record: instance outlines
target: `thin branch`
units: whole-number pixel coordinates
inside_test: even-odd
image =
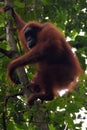
[[[7,96],[6,96],[4,104],[5,108],[6,107],[9,99],[12,98],[19,96],[23,96],[23,91],[19,91],[21,92],[14,94]]]
[[[15,53],[15,51],[10,51],[12,50],[8,51],[2,48],[0,48],[0,52],[4,54],[6,56],[10,58],[12,58]]]

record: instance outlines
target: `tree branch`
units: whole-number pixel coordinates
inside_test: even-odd
[[[8,51],[2,48],[0,48],[0,52],[4,54],[6,56],[10,58],[14,57],[12,56],[17,52],[13,51],[10,51],[12,50]]]
[[[12,27],[13,27],[11,23],[11,22],[10,20],[7,24],[6,29],[6,38],[7,40],[11,51],[16,51],[15,55],[11,58],[17,58],[19,56],[17,52],[17,48],[16,43],[14,37],[14,35]],[[28,85],[29,87],[29,82],[27,76],[23,67],[20,68],[19,67],[16,71],[18,75],[20,81],[23,87],[22,90],[23,90],[23,94],[27,99],[28,97],[31,92],[31,90],[30,92]],[[44,119],[43,117],[45,116],[46,118],[44,111],[43,113],[40,109],[42,106],[41,107],[42,103],[39,107],[38,105],[36,106],[37,110],[36,113],[37,111],[37,116],[38,124],[36,124],[37,127],[42,130],[49,130],[48,125]],[[5,0],[6,4],[7,5],[12,6],[12,0]],[[8,12],[11,16],[11,12],[9,11]],[[34,121],[36,120],[35,118]],[[6,130],[5,128],[4,130]]]
[[[12,55],[12,59],[14,59],[18,57],[19,57],[18,50],[16,44],[16,42],[14,36],[13,27],[12,22],[10,19],[6,25],[6,39],[8,42],[8,44],[10,48],[10,52],[14,52],[16,53]],[[26,98],[28,96],[30,92],[29,93],[29,88],[26,86],[29,86],[29,81],[27,76],[23,67],[20,68],[16,70],[16,71],[18,75],[19,79],[21,83],[24,88],[25,92],[24,93],[25,96],[26,94]],[[12,0],[5,0],[6,4],[12,6],[11,3],[12,5]],[[6,12],[10,15],[11,15],[10,9],[9,11]],[[7,51],[6,53],[8,53]]]

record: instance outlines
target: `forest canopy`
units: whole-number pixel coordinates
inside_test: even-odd
[[[13,28],[13,38],[16,44],[14,45],[17,47],[18,51],[18,55],[22,55],[24,53],[19,43],[20,43],[19,38],[18,40],[17,28],[15,24],[13,18],[12,20],[11,15],[3,13],[0,13],[0,129],[3,130],[29,130],[27,129],[37,130],[41,129],[42,126],[45,127],[45,123],[48,127],[45,129],[54,130],[76,130],[80,129],[85,130],[87,129],[87,127],[84,122],[87,122],[87,67],[87,1],[85,0],[30,0],[14,0],[16,1],[11,1],[12,6],[18,13],[22,18],[25,21],[37,21],[41,23],[47,22],[51,22],[61,30],[65,36],[67,41],[69,41],[70,45],[72,46],[72,50],[76,53],[83,69],[85,73],[80,77],[78,85],[75,90],[62,96],[61,95],[56,99],[50,102],[43,103],[41,106],[34,106],[30,109],[25,103],[25,97],[21,97],[20,95],[16,95],[16,93],[20,92],[21,86],[22,85],[19,85],[15,87],[9,82],[6,74],[7,72],[7,67],[8,63],[12,60],[11,57],[13,53],[10,54],[10,58],[9,58],[2,53],[1,52],[1,48],[8,50],[11,48],[7,40],[7,32],[6,30],[7,24],[11,19],[11,23]],[[26,66],[25,70],[26,70],[28,78],[31,80],[36,69],[36,66],[29,66],[31,67]],[[6,2],[0,1],[0,8],[6,5],[9,0],[4,1]],[[82,116],[81,112],[85,113]],[[39,121],[35,120],[38,119]],[[14,46],[13,44],[12,47]]]

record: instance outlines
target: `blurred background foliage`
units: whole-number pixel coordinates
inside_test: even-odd
[[[48,123],[49,127],[50,130],[79,130],[77,129],[86,130],[87,128],[87,124],[85,129],[84,124],[84,123],[87,119],[86,120],[87,114],[87,69],[87,17],[87,1],[85,0],[14,0],[13,2],[13,6],[14,8],[21,16],[26,22],[35,20],[43,23],[44,22],[51,22],[61,30],[71,45],[73,49],[76,53],[84,70],[86,73],[80,78],[78,86],[75,91],[74,91],[63,96],[58,97],[57,99],[51,102],[46,103],[42,104],[45,106],[42,109],[43,112],[46,112],[47,117],[43,117],[46,121]],[[38,130],[34,122],[31,120],[32,116],[36,116],[37,117],[36,113],[36,109],[34,105],[32,109],[29,109],[24,103],[24,99],[20,97],[10,98],[7,107],[7,115],[6,119],[7,121],[7,130]],[[10,59],[5,56],[1,53],[0,54],[0,130],[3,130],[3,118],[2,118],[4,106],[4,102],[6,95],[13,94],[19,91],[20,90],[20,86],[16,87],[13,87],[9,84],[6,73],[7,69],[7,64],[9,63]],[[5,14],[0,14],[0,39],[4,39],[2,38],[5,37],[5,28],[6,24],[5,18]],[[25,68],[29,71],[28,75],[31,80],[33,75],[35,71],[35,66],[27,68]],[[9,49],[8,45],[6,41],[7,40],[0,40],[0,47],[4,48],[5,49]],[[15,40],[19,43],[16,31],[16,29],[14,29],[14,34]],[[4,4],[3,0],[0,0],[0,7],[4,6]],[[82,115],[80,111],[84,112],[84,116]]]

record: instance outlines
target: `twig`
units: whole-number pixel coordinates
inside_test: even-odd
[[[15,53],[15,51],[10,51],[12,50],[8,51],[2,48],[0,48],[0,52],[4,54],[6,56],[10,58],[12,58]]]

